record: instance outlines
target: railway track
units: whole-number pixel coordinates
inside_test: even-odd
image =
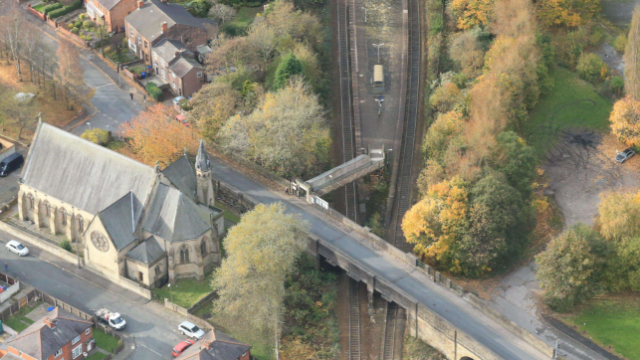
[[[349,36],[349,7],[346,1],[337,1],[337,8],[339,63],[341,103],[341,117],[343,148],[343,162],[347,162],[353,159],[355,153],[354,142],[354,127],[351,76],[350,59]],[[346,216],[352,220],[357,221],[357,202],[355,185],[353,182],[345,185],[345,208]]]
[[[394,355],[396,338],[396,334],[398,310],[398,305],[392,302],[387,304],[387,308],[386,321],[384,331],[384,337],[382,355],[382,360],[394,360]]]
[[[403,136],[398,167],[395,196],[394,213],[395,228],[390,241],[396,247],[404,251],[411,251],[413,246],[406,242],[401,226],[403,217],[410,207],[410,197],[416,126],[419,102],[420,76],[420,9],[418,0],[408,0],[409,7],[408,24],[409,39],[408,50],[407,93],[405,107]]]
[[[358,283],[352,279],[349,279],[349,321],[349,360],[361,360],[360,328],[360,312],[358,290]]]

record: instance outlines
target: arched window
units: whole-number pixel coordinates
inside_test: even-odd
[[[204,237],[201,242],[200,247],[201,252],[203,256],[207,254],[207,245],[206,240],[207,242],[207,237]]]
[[[158,264],[155,268],[155,272],[156,276],[159,276],[161,273],[161,266],[159,265]]]
[[[66,209],[62,208],[60,209],[61,223],[63,225],[67,225],[67,213]]]
[[[28,203],[29,209],[33,209],[34,207],[34,198],[33,194],[29,193],[27,196]]]
[[[183,246],[180,251],[180,262],[181,264],[185,264],[190,262],[189,257],[189,251],[188,247],[184,246]]]
[[[46,217],[49,217],[51,214],[51,204],[47,201],[45,200],[44,204],[45,212]]]
[[[81,215],[77,215],[78,229],[78,230],[81,234],[84,230],[84,220]]]

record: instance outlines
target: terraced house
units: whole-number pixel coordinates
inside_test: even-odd
[[[152,53],[153,69],[158,78],[168,86],[176,96],[189,96],[198,91],[207,81],[207,76],[204,66],[195,59],[194,53],[185,47],[180,41],[167,39],[164,39],[152,48]]]
[[[124,27],[124,18],[137,8],[137,0],[84,0],[87,14],[92,20],[101,25],[105,25],[107,30],[111,32],[120,32]]]

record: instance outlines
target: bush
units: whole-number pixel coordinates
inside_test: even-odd
[[[622,54],[625,52],[626,47],[627,43],[627,39],[626,35],[622,34],[617,36],[615,40],[613,41],[612,46],[615,50]]]
[[[89,29],[93,28],[94,26],[94,24],[90,21],[89,20],[82,22],[82,24],[83,28],[88,30]]]
[[[71,33],[76,34],[76,35],[79,34],[79,28],[75,27],[71,29]]]
[[[207,2],[203,0],[198,0],[191,3],[191,9],[192,14],[196,17],[202,18],[206,18],[211,7],[211,5]]]
[[[80,28],[82,25],[82,20],[77,20],[77,21],[73,23],[73,26],[77,28]]]
[[[156,84],[152,82],[148,82],[146,86],[146,89],[149,94],[154,100],[159,101],[162,99],[162,94],[163,96],[162,90],[159,89]]]
[[[59,247],[69,252],[72,252],[72,248],[71,244],[67,239],[63,240],[59,243]]]
[[[63,7],[63,4],[59,3],[55,3],[53,4],[48,5],[44,7],[43,8],[43,12],[44,14],[48,14],[53,11],[59,9]]]
[[[578,61],[577,70],[580,77],[590,82],[595,84],[599,83],[606,78],[608,71],[607,65],[603,62],[599,55],[591,53],[586,54],[584,52],[580,57]]]
[[[67,14],[82,7],[82,0],[75,0],[70,4],[66,6],[60,8],[49,13],[49,18],[54,19],[56,18]]]
[[[80,14],[78,17],[79,20],[84,20],[86,16],[86,14],[82,13],[84,14]]]
[[[87,130],[80,136],[84,139],[103,146],[107,144],[111,139],[110,134],[107,130],[96,128]]]
[[[615,95],[620,96],[623,94],[624,90],[624,80],[622,77],[618,76],[614,76],[610,81],[611,84],[611,88]]]

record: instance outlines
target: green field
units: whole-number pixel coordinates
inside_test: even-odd
[[[630,299],[626,298],[621,300],[596,300],[581,308],[578,313],[570,316],[565,320],[571,324],[575,324],[581,333],[587,331],[586,337],[591,337],[596,342],[605,347],[611,345],[615,352],[630,360],[640,360],[640,298]]]
[[[609,130],[609,123],[608,119],[612,108],[612,103],[598,94],[592,85],[578,78],[576,74],[566,69],[558,67],[554,72],[555,85],[552,91],[544,97],[536,107],[531,112],[529,120],[524,124],[522,132],[528,143],[537,149],[539,155],[543,155],[555,145],[563,130],[575,128],[588,128],[606,134]]]
[[[175,284],[171,286],[171,290],[167,285],[159,289],[153,289],[152,291],[155,298],[162,299],[166,298],[169,299],[173,298],[173,302],[181,307],[188,308],[194,304],[212,291],[210,283],[211,281],[211,273],[209,273],[204,276],[203,280],[199,281],[194,278],[183,279],[177,280]]]

